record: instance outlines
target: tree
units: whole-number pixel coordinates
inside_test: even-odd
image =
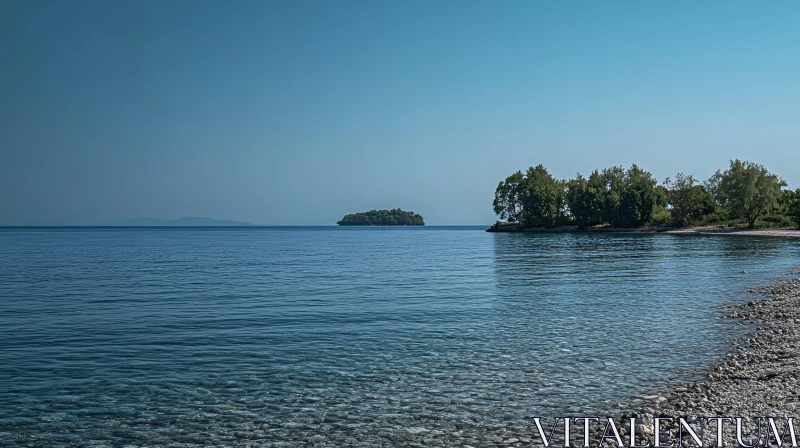
[[[564,180],[558,180],[557,191],[556,204],[557,214],[555,220],[555,225],[561,225],[569,223],[567,202],[566,199],[566,190],[568,181]]]
[[[634,164],[631,168],[626,171],[621,195],[620,196],[620,210],[618,213],[619,223],[621,227],[640,227],[649,224],[658,201],[658,195],[656,190],[657,182],[653,175]]]
[[[800,229],[800,188],[793,191],[791,190],[785,190],[781,193],[779,201],[784,208],[786,214]]]
[[[554,225],[562,212],[559,197],[563,195],[563,184],[552,176],[541,163],[535,167],[531,167],[526,171],[521,195],[522,209],[522,222],[525,227],[549,227]]]
[[[595,225],[602,222],[602,211],[603,195],[606,189],[605,184],[598,171],[596,170],[590,175],[588,180],[578,173],[576,177],[567,182],[565,199],[568,210],[579,227],[584,228],[591,225]]]
[[[725,209],[731,217],[747,219],[749,228],[754,228],[756,220],[761,214],[769,212],[776,204],[781,188],[786,186],[785,182],[773,174],[769,173],[763,165],[747,161],[741,161],[737,159],[730,162],[730,168],[723,172],[718,171],[708,182],[719,205]]]
[[[671,212],[667,207],[668,201],[666,188],[662,185],[657,185],[654,191],[655,193],[655,203],[652,215],[650,219],[650,225],[659,226],[665,226],[672,222]]]
[[[604,168],[600,176],[604,185],[601,196],[602,200],[601,205],[601,214],[603,222],[609,223],[618,227],[624,227],[621,224],[623,220],[620,216],[620,204],[625,182],[625,170],[621,167]]]
[[[685,226],[694,224],[701,220],[705,216],[714,212],[715,206],[712,194],[701,184],[697,184],[695,180],[691,175],[687,176],[682,173],[678,173],[673,181],[668,177],[664,182],[664,187],[666,191],[667,202],[671,207],[671,215],[674,224],[678,226]]]
[[[502,219],[521,222],[525,227],[547,227],[555,225],[564,219],[566,212],[565,183],[554,178],[542,165],[529,168],[524,174],[518,171],[499,183],[495,193],[493,204],[494,212]]]
[[[650,173],[634,165],[626,171],[623,167],[613,167],[604,169],[599,177],[603,185],[600,195],[601,213],[602,220],[616,227],[642,227],[650,222],[661,197],[656,189],[657,182]]]
[[[391,210],[372,210],[368,212],[345,215],[337,224],[341,226],[384,226],[405,225],[424,226],[424,221],[421,215],[399,209]]]
[[[495,193],[495,198],[493,202],[493,208],[495,213],[502,219],[508,219],[508,221],[519,221],[522,210],[522,202],[521,197],[524,181],[524,177],[521,171],[517,171],[499,183]]]

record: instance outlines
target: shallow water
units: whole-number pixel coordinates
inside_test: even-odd
[[[725,340],[744,330],[721,316],[720,305],[749,299],[744,289],[772,282],[799,261],[797,241],[769,238],[656,235],[491,234],[480,228],[417,228],[84,229],[0,229],[0,446],[149,446],[163,444],[177,446],[401,446],[412,442],[451,445],[533,435],[527,416],[614,412],[631,405],[630,399],[655,387],[693,380],[726,349]]]

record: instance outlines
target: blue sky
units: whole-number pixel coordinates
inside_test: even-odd
[[[800,177],[800,2],[512,2],[424,1],[382,2],[172,1],[167,2],[7,1],[0,3],[0,224],[41,223],[95,223],[131,217],[207,216],[263,224],[333,224],[345,214],[377,208],[402,208],[421,213],[429,224],[484,224],[492,222],[491,202],[497,182],[515,170],[542,163],[558,178],[607,166],[638,163],[660,179],[683,172],[705,179],[736,157],[760,162],[798,188]]]

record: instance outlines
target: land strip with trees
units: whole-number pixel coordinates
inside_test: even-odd
[[[579,229],[710,226],[761,228],[771,229],[800,227],[800,189],[792,190],[787,188],[787,183],[760,164],[747,161],[732,160],[726,170],[719,170],[705,182],[700,182],[692,176],[679,173],[673,178],[667,178],[660,185],[652,174],[634,164],[630,168],[612,167],[593,171],[587,178],[578,173],[575,178],[567,180],[555,178],[541,165],[513,173],[498,184],[493,204],[494,212],[502,219],[515,224],[517,230],[550,229],[567,226],[574,226]]]

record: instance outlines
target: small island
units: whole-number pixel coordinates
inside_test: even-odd
[[[424,226],[425,224],[422,216],[413,212],[396,209],[391,210],[373,210],[366,212],[345,215],[342,220],[336,223],[341,226]]]

